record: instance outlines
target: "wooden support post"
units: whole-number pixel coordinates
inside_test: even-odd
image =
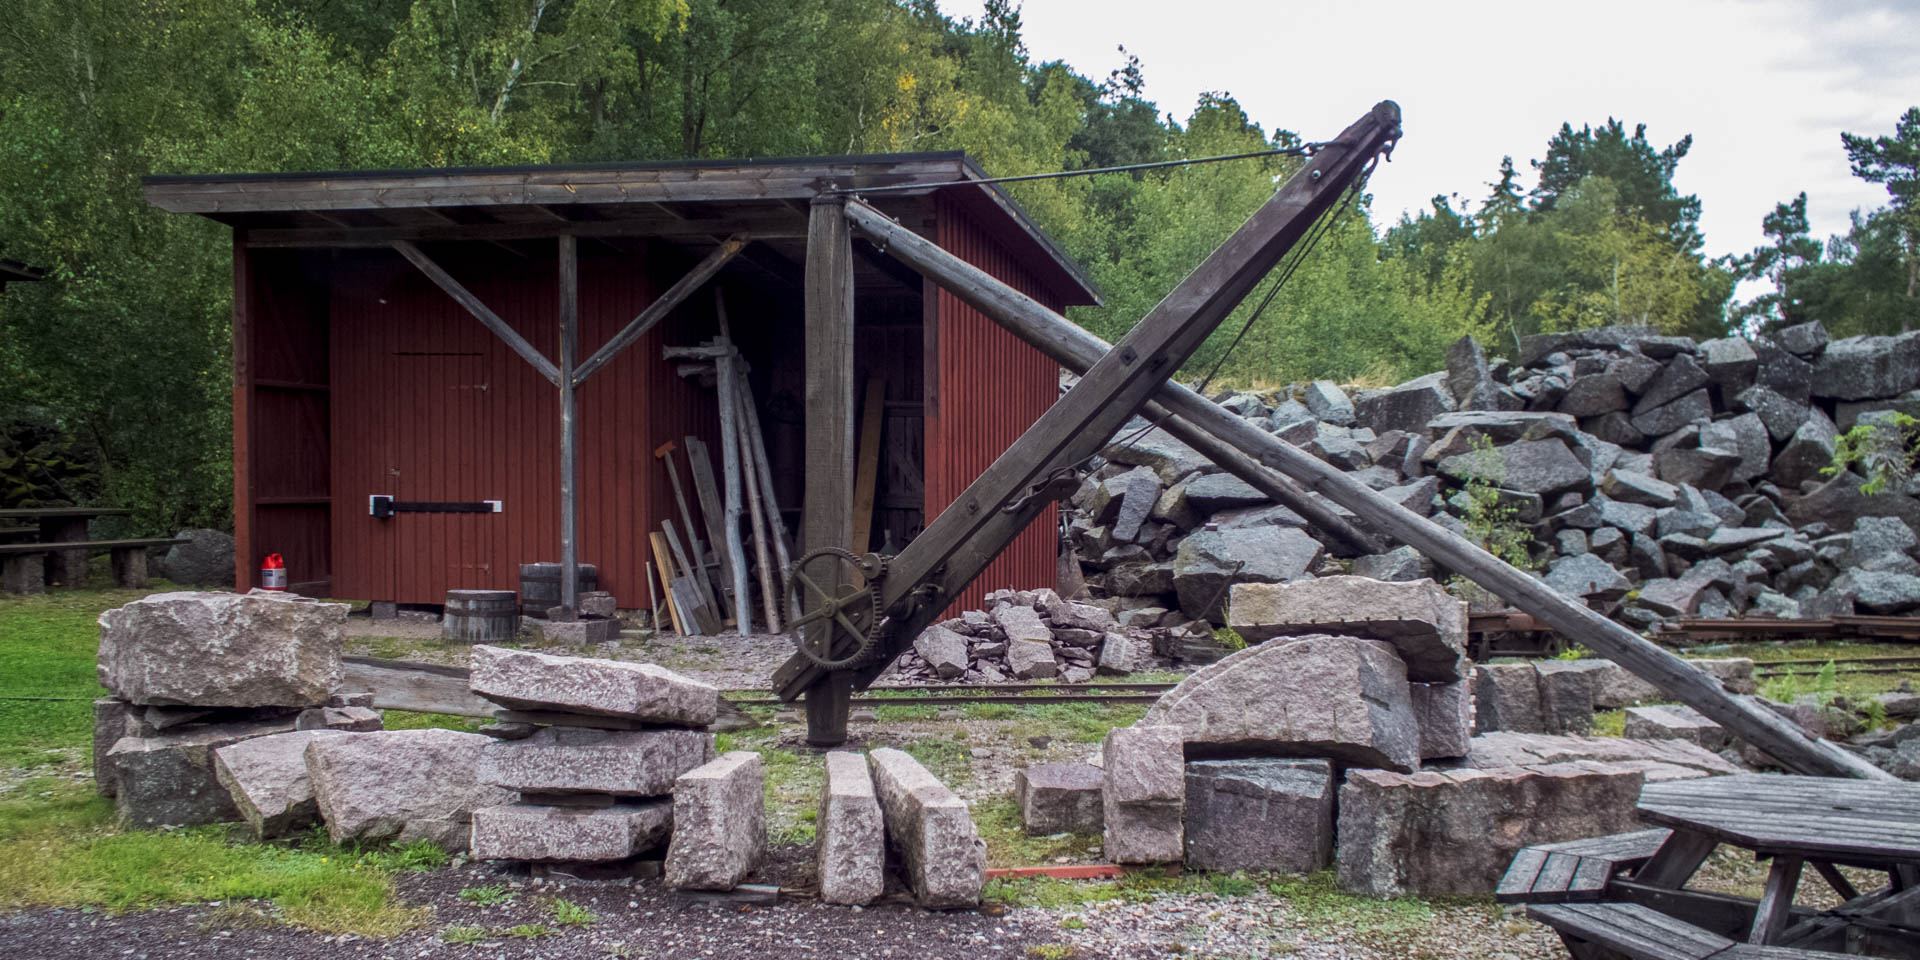
[[[1154,395],[1176,418],[1168,421],[1168,430],[1272,497],[1274,486],[1254,481],[1275,471],[1348,510],[1381,531],[1458,572],[1719,723],[1800,773],[1890,780],[1891,775],[1828,742],[1809,738],[1790,722],[1749,698],[1726,693],[1718,680],[1440,526],[1388,500],[1350,476],[1177,384],[1161,383]],[[856,201],[848,205],[849,217],[863,233],[998,324],[1073,370],[1088,370],[1112,349],[1098,338]],[[1216,440],[1211,449],[1189,438]],[[1230,459],[1220,460],[1216,450],[1232,450]],[[1270,470],[1245,471],[1250,462]],[[1298,503],[1287,504],[1306,516]]]
[[[746,376],[745,364],[735,359],[736,374],[734,397],[722,397],[722,403],[731,403],[736,407],[735,424],[738,431],[746,499],[750,510],[749,516],[764,617],[768,633],[777,634],[782,631],[775,571],[769,548],[765,512],[758,475],[760,467],[752,453],[751,440],[747,433],[746,411],[741,408],[739,384]]]
[[[870,551],[876,481],[880,452],[879,448],[884,417],[886,380],[883,376],[873,376],[868,379],[862,410],[862,423],[856,455],[856,472],[852,503],[850,549],[857,554]]]
[[[742,515],[742,485],[737,407],[733,399],[737,392],[734,381],[738,374],[737,353],[732,344],[722,292],[715,290],[716,315],[721,335],[718,345],[725,351],[715,359],[721,439],[724,498],[724,532],[731,561],[729,569],[734,593],[734,612],[739,632],[743,637],[752,633],[752,613],[745,556],[740,531]]]
[[[578,426],[575,404],[574,364],[578,342],[578,271],[577,238],[563,233],[558,239],[560,361],[559,367],[561,544],[561,606],[570,612],[578,610],[577,498]]]
[[[849,541],[853,459],[854,305],[851,234],[844,195],[821,195],[812,199],[804,277],[806,465],[802,527],[802,551],[842,546]],[[835,746],[845,742],[851,689],[851,676],[842,671],[806,685],[807,741],[815,746]],[[831,624],[825,621],[810,627],[806,642],[825,648]],[[831,592],[843,584],[821,584]]]
[[[1765,884],[1762,897],[1757,908],[1748,940],[1752,945],[1766,945],[1774,942],[1785,928],[1793,903],[1803,865],[1802,857],[1776,856]]]

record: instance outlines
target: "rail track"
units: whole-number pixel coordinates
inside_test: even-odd
[[[970,704],[1043,705],[1083,703],[1116,704],[1154,702],[1176,683],[1091,682],[1070,684],[1041,683],[878,685],[868,688],[868,693],[892,694],[913,692],[919,695],[855,696],[852,705],[864,707],[895,706],[958,706]],[[1920,655],[1837,658],[1813,658],[1756,662],[1755,677],[1762,679],[1788,675],[1809,676],[1832,662],[1840,674],[1871,673],[1920,673]],[[780,706],[783,702],[761,690],[725,690],[728,701],[737,706]]]

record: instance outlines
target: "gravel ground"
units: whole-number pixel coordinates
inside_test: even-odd
[[[791,898],[769,908],[691,901],[651,880],[633,882],[541,881],[493,866],[475,864],[401,879],[400,897],[428,912],[420,929],[386,940],[318,934],[273,923],[268,904],[242,903],[157,909],[112,916],[68,910],[42,910],[0,915],[0,956],[62,960],[126,957],[130,960],[348,960],[352,958],[497,958],[513,960],[623,957],[726,958],[874,958],[878,960],[982,960],[1039,956],[1099,958],[1298,956],[1316,960],[1394,958],[1542,958],[1562,956],[1553,934],[1524,920],[1502,918],[1485,907],[1444,908],[1419,921],[1419,929],[1369,929],[1364,921],[1308,921],[1291,914],[1286,900],[1264,892],[1228,899],[1205,895],[1163,897],[1150,904],[1095,904],[1072,910],[1042,910],[926,912],[896,901],[858,910]],[[524,923],[554,927],[550,904],[557,895],[592,911],[593,925],[529,939],[504,933]],[[513,884],[513,901],[483,908],[458,899],[461,888],[496,883]],[[488,932],[475,944],[446,943],[441,934],[447,927],[481,927]]]

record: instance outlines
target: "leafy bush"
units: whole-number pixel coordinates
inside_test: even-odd
[[[1859,488],[1864,493],[1877,494],[1902,488],[1912,478],[1916,464],[1920,464],[1920,420],[1898,411],[1888,411],[1868,421],[1859,423],[1837,438],[1831,464],[1822,470],[1823,475],[1832,476],[1845,472],[1857,464],[1867,479]]]

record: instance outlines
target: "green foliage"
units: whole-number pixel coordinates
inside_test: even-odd
[[[972,816],[987,849],[987,864],[992,868],[1033,866],[1047,864],[1062,856],[1079,857],[1088,855],[1091,847],[1101,842],[1098,835],[1083,836],[1070,834],[1058,837],[1028,835],[1023,828],[1019,810],[1011,795],[1002,794],[975,802]]]
[[[518,895],[504,884],[489,884],[480,886],[463,888],[457,895],[460,900],[482,907],[499,905],[510,902]]]
[[[1530,569],[1533,564],[1527,547],[1534,541],[1531,529],[1517,520],[1518,508],[1502,498],[1499,485],[1504,478],[1504,461],[1488,436],[1476,437],[1468,466],[1468,477],[1455,501],[1462,509],[1461,518],[1467,529],[1469,538],[1496,557],[1520,569]]]
[[[515,926],[502,931],[504,936],[529,940],[559,935],[559,931],[541,924],[528,923]]]
[[[1216,641],[1223,649],[1231,652],[1246,649],[1247,641],[1235,631],[1228,627],[1222,627],[1214,630],[1213,634]]]
[[[452,945],[475,945],[485,940],[488,935],[487,928],[480,926],[472,926],[450,925],[441,929],[438,935],[442,942]]]
[[[1871,420],[1865,418],[1836,439],[1832,462],[1821,471],[1823,475],[1831,476],[1846,472],[1858,464],[1867,479],[1859,488],[1864,493],[1877,494],[1900,489],[1912,478],[1916,464],[1920,464],[1920,420],[1897,410],[1874,414]]]
[[[1760,693],[1771,700],[1789,703],[1799,697],[1811,694],[1816,698],[1816,706],[1824,706],[1841,692],[1836,661],[1830,660],[1816,671],[1809,672],[1787,667],[1774,676],[1762,679],[1759,683]]]
[[[1305,876],[1284,875],[1268,884],[1268,891],[1287,900],[1290,915],[1306,925],[1335,925],[1364,933],[1403,936],[1420,930],[1430,923],[1435,912],[1427,902],[1415,899],[1376,900],[1352,895],[1340,890],[1332,870]]]
[[[555,923],[563,927],[589,928],[597,921],[596,915],[587,907],[562,898],[554,897],[549,906]]]

